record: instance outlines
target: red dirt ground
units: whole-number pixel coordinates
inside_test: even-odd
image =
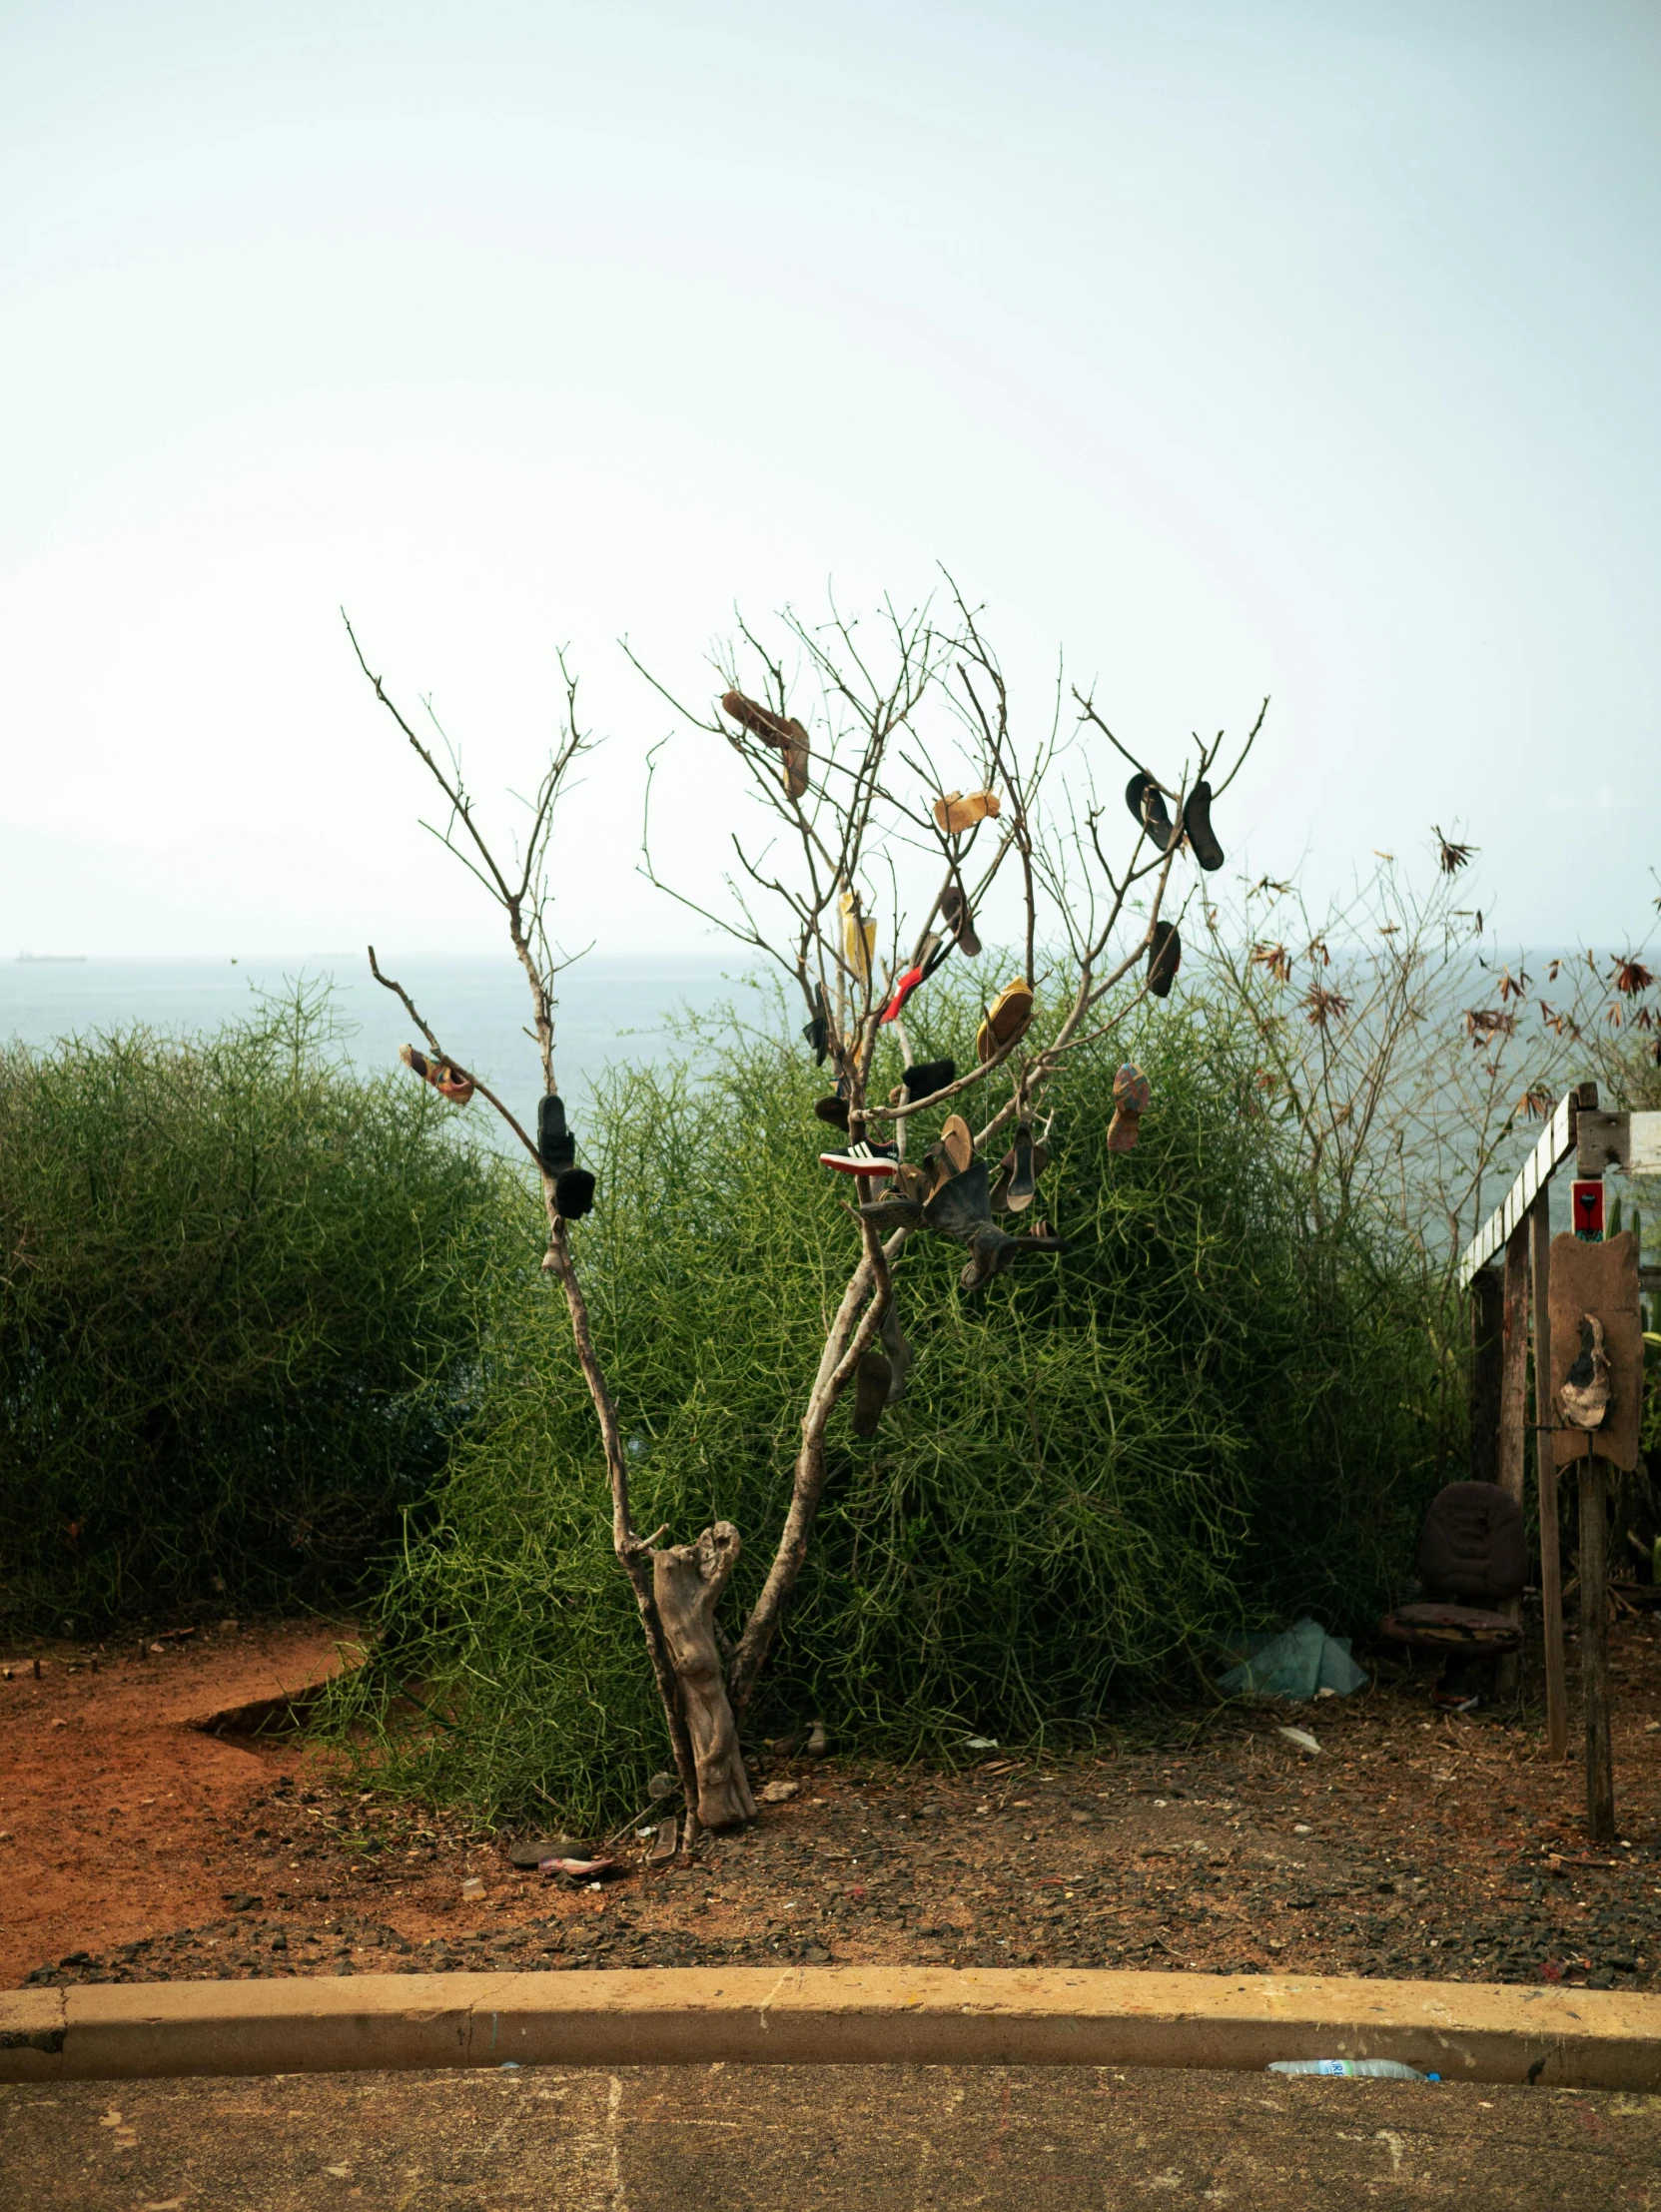
[[[1612,1634],[1619,1844],[1588,1847],[1579,1763],[1548,1764],[1537,1717],[1433,1715],[1425,1678],[1384,1673],[1372,1691],[1306,1706],[1200,1710],[1126,1733],[1114,1753],[1045,1761],[999,1756],[968,1772],[762,1761],[763,1777],[796,1785],[749,1833],[706,1840],[693,1866],[648,1872],[643,1843],[624,1845],[626,1872],[602,1888],[517,1873],[478,1824],[358,1789],[342,1760],[294,1737],[219,1739],[189,1729],[191,1718],[315,1681],[352,1632],[313,1625],[199,1632],[153,1653],[52,1649],[12,1658],[0,1691],[0,1984],[357,1970],[808,1960],[1100,1964],[1661,1986],[1661,1620],[1624,1620]],[[1313,1731],[1322,1749],[1311,1756],[1277,1734],[1287,1724]]]
[[[91,1650],[42,1646],[38,1682],[32,1654],[7,1658],[0,1683],[0,1981],[13,1984],[28,1967],[57,1951],[130,1939],[133,1934],[219,1910],[228,1864],[244,1865],[254,1820],[250,1808],[280,1775],[299,1773],[304,1760],[296,1738],[221,1740],[187,1725],[215,1710],[300,1689],[337,1670],[344,1628],[297,1624],[253,1629],[197,1630],[185,1639],[161,1639],[162,1649],[139,1660],[140,1638],[103,1648],[95,1674]]]

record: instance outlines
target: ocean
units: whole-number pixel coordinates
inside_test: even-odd
[[[65,1038],[86,1038],[139,1026],[170,1036],[210,1032],[258,1012],[260,993],[288,995],[298,982],[327,983],[342,1056],[366,1072],[394,1068],[401,1043],[422,1044],[396,998],[373,981],[362,953],[354,958],[302,956],[242,960],[91,957],[84,961],[14,960],[0,961],[0,1039],[44,1049]],[[580,961],[558,979],[555,1044],[558,1079],[565,1099],[580,1106],[607,1067],[661,1065],[677,1056],[671,1025],[681,1013],[708,1014],[726,1001],[755,1004],[737,952],[725,965],[717,957],[591,958]],[[415,955],[382,962],[404,984],[449,1053],[498,1092],[517,1114],[532,1121],[541,1088],[535,1045],[524,1032],[529,1010],[525,978],[511,959]]]

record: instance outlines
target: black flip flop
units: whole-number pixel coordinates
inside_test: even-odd
[[[1177,926],[1162,919],[1155,923],[1149,951],[1147,971],[1148,987],[1152,995],[1163,1000],[1168,997],[1180,968],[1182,948]]]
[[[1140,771],[1126,786],[1126,803],[1133,816],[1145,830],[1158,851],[1167,852],[1180,834],[1167,809],[1163,792],[1148,773]]]
[[[1008,1210],[1015,1212],[1023,1211],[1032,1203],[1036,1193],[1033,1140],[1030,1123],[1023,1121],[1017,1127],[1013,1148],[1013,1170],[1005,1197]]]
[[[559,1173],[555,1181],[555,1201],[558,1212],[567,1220],[579,1219],[592,1211],[595,1189],[595,1178],[591,1172],[570,1166]]]
[[[574,1166],[576,1154],[575,1138],[568,1130],[562,1102],[558,1096],[550,1094],[544,1097],[538,1108],[537,1154],[542,1166],[555,1174]]]
[[[829,1053],[829,1024],[823,985],[816,988],[816,1011],[800,1033],[814,1056],[816,1065],[823,1065]]]
[[[1201,867],[1209,873],[1223,868],[1225,856],[1212,828],[1210,813],[1212,791],[1209,782],[1203,780],[1197,783],[1184,805],[1183,829]]]
[[[982,946],[975,929],[973,916],[963,895],[955,884],[951,884],[941,893],[940,910],[942,918],[952,932],[956,942],[967,958],[976,960],[981,954]]]

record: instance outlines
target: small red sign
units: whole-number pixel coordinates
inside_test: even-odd
[[[1576,1236],[1585,1240],[1601,1240],[1604,1233],[1604,1185],[1601,1179],[1575,1179],[1571,1186],[1573,1228]]]

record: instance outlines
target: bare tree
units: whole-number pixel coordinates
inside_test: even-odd
[[[1441,1378],[1440,1427],[1445,1450],[1453,1447],[1468,1337],[1457,1261],[1565,1088],[1591,1072],[1607,1078],[1618,1061],[1640,1066],[1653,1017],[1644,1002],[1654,980],[1637,956],[1504,957],[1467,873],[1477,849],[1432,828],[1427,878],[1383,852],[1373,870],[1316,916],[1294,883],[1261,878],[1230,906],[1208,906],[1204,958],[1209,974],[1251,1027],[1259,1059],[1253,1107],[1284,1124],[1314,1238],[1310,1249],[1335,1264],[1343,1230],[1358,1217],[1389,1220],[1417,1250],[1434,1318]]]
[[[699,740],[721,739],[737,757],[757,818],[754,838],[735,833],[722,901],[706,906],[663,878],[653,856],[649,782],[641,867],[649,881],[782,972],[807,1017],[803,1035],[835,1086],[820,1109],[841,1165],[886,1192],[847,1206],[858,1247],[803,1392],[800,1435],[768,1571],[717,1677],[709,1670],[714,1635],[701,1646],[698,1698],[686,1700],[704,1824],[717,1827],[749,1810],[709,1785],[708,1775],[745,1711],[807,1557],[827,1478],[826,1428],[850,1384],[866,1434],[903,1392],[910,1353],[895,1305],[895,1268],[913,1235],[939,1233],[966,1248],[961,1287],[976,1292],[1019,1260],[1061,1248],[1042,1220],[1019,1230],[1045,1161],[1045,1111],[1073,1052],[1121,1028],[1150,990],[1168,991],[1182,947],[1166,911],[1174,868],[1185,847],[1220,866],[1208,815],[1261,728],[1262,710],[1213,791],[1225,741],[1195,742],[1191,777],[1162,783],[1113,732],[1088,694],[1076,692],[1065,724],[1060,684],[1031,737],[1018,733],[1004,674],[974,611],[952,586],[944,614],[886,610],[870,636],[834,609],[822,625],[786,612],[771,645],[745,623],[716,660],[720,703],[686,704],[629,655]],[[947,959],[980,956],[976,917],[1001,890],[1014,919],[1021,968],[991,1000],[972,1068],[916,1064],[905,1025],[906,1002]],[[679,1555],[706,1621],[738,1549],[738,1533],[721,1524]],[[1097,798],[1090,765],[1109,746],[1131,764],[1130,823]],[[1129,1071],[1113,1144],[1129,1148],[1146,1095]],[[950,1116],[921,1159],[908,1158],[908,1134],[922,1111]],[[878,1048],[891,1036],[902,1081],[878,1078]]]
[[[690,1720],[697,1715],[706,1665],[694,1612],[680,1602],[687,1575],[683,1552],[654,1549],[664,1529],[642,1537],[631,1519],[628,1469],[618,1418],[599,1357],[571,1241],[568,1212],[587,1200],[591,1188],[562,1163],[570,1147],[533,1137],[498,1096],[450,1056],[402,983],[382,973],[373,944],[368,957],[376,980],[399,998],[432,1056],[406,1049],[407,1063],[444,1095],[464,1105],[475,1094],[487,1102],[531,1159],[542,1190],[548,1226],[543,1268],[560,1283],[578,1362],[598,1421],[610,1487],[613,1549],[633,1591],[688,1812],[686,1844],[695,1839],[701,1776],[721,1775],[729,1802],[753,1812],[734,1730],[701,1732],[702,1762],[694,1760]],[[553,984],[569,960],[556,953],[548,932],[550,845],[556,806],[571,769],[593,742],[577,725],[577,682],[559,657],[564,698],[559,735],[530,799],[509,860],[484,834],[457,756],[427,706],[436,749],[417,733],[370,669],[348,620],[348,634],[363,672],[443,797],[447,813],[440,824],[425,824],[498,906],[527,987],[545,1100],[556,1100]],[[720,1526],[705,1539],[705,1553],[719,1553],[724,1535]],[[702,1579],[718,1591],[720,1577],[713,1567]]]

